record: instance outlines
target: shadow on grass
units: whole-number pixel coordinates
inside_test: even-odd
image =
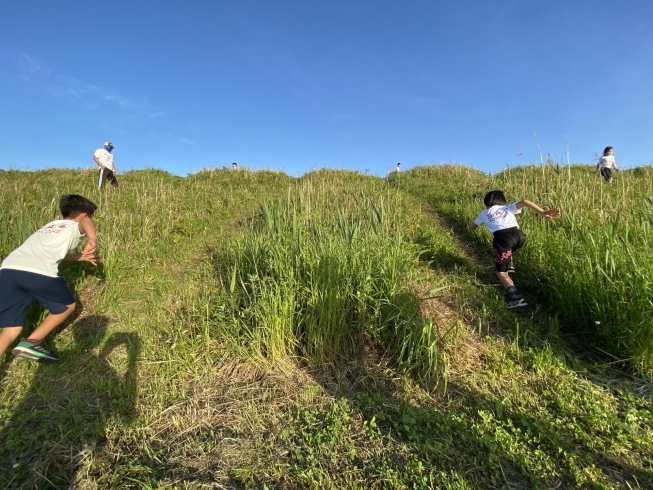
[[[620,443],[613,443],[613,438],[628,437],[633,443],[639,438],[635,433],[624,434],[627,424],[616,420],[630,409],[629,402],[617,400],[609,407],[597,402],[590,408],[572,402],[574,387],[565,387],[559,397],[550,393],[544,407],[536,408],[526,405],[518,393],[488,394],[458,383],[449,386],[447,395],[420,402],[404,399],[398,381],[381,370],[373,372],[355,366],[345,377],[333,382],[333,373],[315,376],[317,381],[337,400],[347,400],[350,409],[360,414],[368,440],[360,442],[349,464],[364,474],[372,468],[377,472],[385,472],[385,476],[367,474],[371,481],[390,476],[408,486],[415,485],[420,488],[567,488],[590,487],[595,484],[633,488],[653,488],[653,470],[651,466],[651,449],[624,451]],[[308,432],[333,432],[338,423],[326,413],[309,420],[302,429]],[[617,413],[613,419],[602,417],[603,409]],[[336,449],[333,454],[348,453],[345,447]],[[295,463],[306,465],[307,459],[296,458]],[[322,442],[322,452],[329,443],[327,436]],[[303,442],[311,441],[311,437],[304,437]],[[311,448],[302,452],[310,454]]]
[[[109,323],[108,317],[100,315],[79,317],[72,326],[74,344],[59,353],[61,361],[51,364],[34,363],[31,385],[24,394],[21,401],[7,412],[0,435],[0,488],[67,488],[78,467],[96,447],[105,441],[105,424],[116,417],[126,424],[136,416],[137,380],[136,361],[140,351],[140,339],[135,333],[113,332],[102,346]],[[126,366],[118,371],[115,364]],[[124,346],[124,354],[117,351]]]

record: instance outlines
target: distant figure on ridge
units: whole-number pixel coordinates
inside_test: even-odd
[[[612,173],[611,169],[613,168],[617,171],[619,171],[614,156],[612,156],[613,152],[613,148],[609,146],[604,149],[603,156],[600,157],[596,167],[597,171],[600,169],[601,174],[607,183],[612,184]]]
[[[232,165],[232,169],[234,170],[238,170],[238,166],[236,162],[233,162]]]
[[[396,172],[400,172],[401,170],[401,163],[397,163],[396,170]]]
[[[118,183],[116,176],[117,172],[113,160],[113,156],[111,153],[114,148],[113,144],[110,142],[105,142],[102,148],[96,150],[93,156],[93,159],[99,168],[98,188],[103,188],[107,180],[109,180],[112,186],[117,187]]]
[[[513,257],[514,252],[524,245],[526,236],[519,228],[515,215],[521,213],[522,207],[527,207],[535,211],[545,218],[553,218],[561,213],[557,210],[544,210],[530,201],[523,200],[507,205],[504,193],[500,190],[493,190],[485,195],[484,203],[487,208],[480,213],[476,219],[469,227],[473,231],[485,224],[493,235],[494,260],[497,277],[506,291],[506,303],[508,308],[528,306],[523,297],[518,291],[508,273],[515,272]]]
[[[95,266],[101,259],[96,252],[97,248],[97,233],[92,217],[97,208],[95,204],[82,196],[73,194],[61,196],[59,206],[63,219],[51,221],[32,234],[24,243],[9,254],[0,266],[0,357],[18,337],[23,329],[26,311],[33,299],[50,312],[43,321],[31,334],[28,338],[19,342],[12,352],[18,357],[41,361],[57,361],[58,357],[44,348],[41,344],[44,338],[67,319],[75,309],[75,300],[63,277],[58,275],[58,265],[63,261],[85,261]],[[85,238],[89,240],[80,254],[68,254]]]

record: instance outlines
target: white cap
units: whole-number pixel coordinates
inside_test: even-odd
[[[104,145],[104,147],[110,147],[114,148],[114,145],[110,142],[105,142]]]

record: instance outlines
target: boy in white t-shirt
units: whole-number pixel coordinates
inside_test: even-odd
[[[116,177],[116,170],[113,159],[113,155],[111,153],[114,148],[113,144],[110,142],[105,142],[102,148],[96,150],[93,156],[93,159],[99,168],[98,188],[103,188],[107,180],[115,187],[119,186]]]
[[[524,200],[507,205],[505,196],[501,190],[495,190],[485,194],[484,203],[487,208],[480,213],[476,219],[469,227],[473,231],[485,224],[493,235],[494,262],[497,276],[506,291],[506,302],[508,308],[528,306],[523,297],[517,290],[508,272],[514,272],[513,259],[513,254],[524,244],[526,237],[519,227],[515,215],[520,213],[523,207],[530,208],[546,218],[551,218],[560,215],[559,210],[544,210],[530,201]]]
[[[84,261],[96,265],[101,260],[97,253],[97,239],[96,228],[92,218],[97,206],[83,196],[71,194],[62,196],[59,206],[64,219],[50,222],[38,230],[5,258],[0,266],[0,346],[0,357],[18,337],[22,330],[26,311],[33,298],[49,311],[48,315],[26,340],[21,341],[12,351],[16,356],[34,360],[58,361],[58,357],[41,346],[42,340],[57,327],[63,323],[75,309],[75,299],[69,290],[63,277],[58,275],[58,264],[63,261]],[[69,254],[80,242],[84,238],[88,238],[88,243],[80,254]]]
[[[612,184],[612,168],[619,172],[615,159],[613,155],[613,148],[609,146],[604,149],[603,156],[600,156],[596,169],[599,170],[601,174],[607,183]]]

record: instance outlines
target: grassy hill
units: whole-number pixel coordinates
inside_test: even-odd
[[[102,267],[66,263],[62,270],[80,299],[76,315],[48,343],[61,356],[58,364],[38,364],[5,356],[0,365],[0,488],[452,488],[653,488],[653,417],[652,402],[653,340],[650,232],[652,212],[650,168],[618,173],[613,186],[604,185],[589,167],[521,167],[490,176],[466,167],[432,165],[382,179],[353,172],[320,170],[295,179],[281,173],[220,170],[204,171],[182,179],[154,169],[124,173],[119,189],[96,190],[94,171],[0,172],[0,258],[5,256],[43,223],[55,218],[60,194],[77,192],[96,202]],[[529,239],[517,256],[517,283],[534,306],[518,312],[506,310],[491,267],[491,236],[485,232],[470,233],[466,228],[482,208],[482,195],[494,188],[502,188],[510,199],[527,199],[564,211],[559,221],[545,221],[527,211],[519,220]],[[44,315],[35,307],[28,313],[27,331]]]

